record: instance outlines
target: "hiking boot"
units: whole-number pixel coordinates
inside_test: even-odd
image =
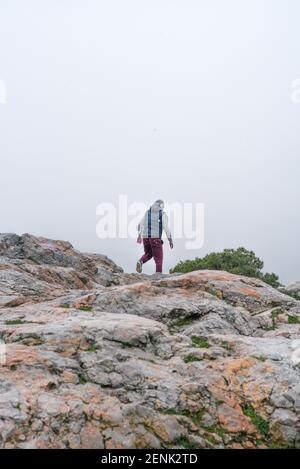
[[[137,261],[136,266],[136,270],[138,273],[142,273],[142,263],[139,259],[139,261]]]

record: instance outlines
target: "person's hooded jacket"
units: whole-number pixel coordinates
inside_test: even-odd
[[[164,207],[163,201],[157,200],[146,212],[143,218],[138,226],[139,235],[143,238],[161,238],[164,231],[168,239],[172,239],[168,225],[168,218],[167,214],[163,211]]]

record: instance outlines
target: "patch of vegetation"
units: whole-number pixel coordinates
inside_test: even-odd
[[[87,305],[83,305],[79,307],[79,310],[84,311],[92,311],[92,306]]]
[[[245,404],[242,408],[243,413],[248,417],[249,417],[252,423],[257,429],[261,435],[268,439],[269,435],[269,424],[264,418],[257,414],[255,410],[251,404]]]
[[[236,249],[226,249],[221,252],[214,252],[209,254],[202,258],[197,258],[193,260],[180,261],[174,268],[170,270],[170,273],[178,272],[185,273],[197,270],[223,270],[235,274],[258,278],[275,288],[281,286],[278,276],[274,273],[263,273],[262,271],[264,264],[255,254],[254,252],[248,250],[243,247],[240,247]]]
[[[216,290],[212,288],[210,288],[206,291],[210,294],[215,297],[219,299],[224,299],[223,296],[223,292],[220,290]]]
[[[208,340],[205,338],[200,337],[196,336],[192,336],[192,341],[195,347],[200,348],[209,348],[210,346]]]
[[[68,415],[66,414],[60,414],[56,417],[57,419],[60,423],[62,425],[67,425],[70,421],[70,419]]]
[[[197,361],[201,361],[201,358],[200,358],[193,354],[190,354],[186,355],[183,359],[183,360],[185,363],[189,363]]]
[[[217,445],[219,443],[213,435],[214,434],[207,434],[206,436],[205,434],[205,439],[210,443],[213,445]]]
[[[59,306],[62,308],[70,308],[70,305],[68,303],[64,303]]]
[[[121,344],[122,348],[134,348],[135,346],[133,344],[126,342],[122,342]]]
[[[267,331],[271,331],[275,329],[275,326],[273,325],[271,326],[269,326],[263,327],[263,330],[269,332]]]
[[[88,352],[96,352],[97,350],[97,346],[96,348],[95,344],[91,344],[90,347],[85,351]]]
[[[261,278],[264,282],[268,284],[274,288],[277,288],[283,285],[280,283],[278,275],[277,275],[274,273],[261,273],[261,275],[257,278]]]
[[[79,379],[79,384],[85,384],[87,381],[83,374],[80,374],[78,375]]]
[[[273,310],[272,309],[271,315],[273,322],[277,319],[279,315],[284,313],[284,310],[280,307],[277,308]]]
[[[268,448],[271,449],[297,449],[293,443],[283,442],[271,442],[268,444]]]
[[[169,409],[164,410],[164,413],[171,415],[185,416],[191,419],[195,425],[200,426],[203,415],[205,413],[205,409],[203,409],[193,412],[187,409],[182,410],[171,408]]]
[[[5,324],[8,325],[14,325],[23,324],[27,322],[20,319],[16,319],[14,320],[9,320],[5,321]]]
[[[288,323],[291,324],[300,324],[300,321],[298,317],[293,315],[288,315]]]
[[[279,315],[280,314],[284,313],[284,310],[280,307],[279,307],[275,309],[271,312],[271,316],[272,324],[273,325],[265,327],[264,330],[268,331],[275,330],[277,323],[277,319]]]
[[[230,352],[233,352],[234,351],[234,347],[232,345],[227,342],[223,341],[221,341],[221,347]]]
[[[259,439],[256,439],[253,441],[256,446],[258,447],[265,444],[263,440]]]
[[[216,424],[216,425],[209,426],[205,426],[201,427],[207,432],[210,433],[214,433],[218,435],[219,437],[223,438],[226,433],[227,433],[225,429],[220,426],[221,425]]]
[[[187,409],[182,410],[171,408],[163,411],[164,413],[173,415],[182,416],[180,415],[190,418],[195,425],[202,429],[206,432],[205,438],[212,444],[218,444],[219,442],[214,438],[213,434],[217,435],[223,439],[224,435],[227,433],[225,429],[218,424],[211,426],[207,426],[203,425],[202,421],[204,413],[206,412],[205,408],[201,409],[197,411],[193,412]],[[183,446],[186,447],[188,446]]]
[[[180,318],[172,322],[171,327],[176,328],[182,327],[185,326],[192,324],[195,320],[199,319],[199,316],[195,314],[184,318]]]
[[[191,419],[195,425],[200,426],[203,416],[205,412],[205,409],[203,409],[193,412],[189,412],[188,415]]]
[[[189,449],[197,449],[197,445],[191,442],[190,440],[183,436],[182,436],[177,440],[176,440],[175,444],[184,448]]]
[[[300,292],[296,292],[290,291],[291,292],[284,291],[285,294],[297,300],[300,300]]]

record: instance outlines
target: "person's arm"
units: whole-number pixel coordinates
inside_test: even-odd
[[[171,249],[173,248],[173,242],[171,234],[169,229],[168,222],[168,217],[166,213],[163,213],[162,218],[162,227],[164,231],[166,234],[167,238],[168,238]]]
[[[144,224],[144,216],[138,225],[137,228],[138,232],[138,236],[137,241],[139,243],[141,243],[142,239],[142,235]]]

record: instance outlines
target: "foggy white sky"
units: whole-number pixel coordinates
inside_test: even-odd
[[[77,249],[105,253],[129,271],[133,270],[141,248],[131,240],[99,240],[96,236],[96,206],[102,201],[117,202],[118,194],[127,194],[129,202],[151,202],[160,197],[169,202],[204,202],[206,207],[205,244],[200,251],[185,251],[184,241],[177,241],[173,252],[166,248],[166,270],[179,260],[203,255],[210,251],[242,245],[255,251],[265,262],[265,270],[277,272],[284,284],[300,278],[299,222],[300,168],[299,156],[300,144],[300,106],[291,102],[291,82],[300,77],[300,4],[298,0],[78,0],[0,0],[0,79],[7,81],[7,104],[0,104],[0,153],[1,161],[0,184],[0,231],[34,234],[71,241]],[[153,272],[153,265],[148,266],[146,272]]]

